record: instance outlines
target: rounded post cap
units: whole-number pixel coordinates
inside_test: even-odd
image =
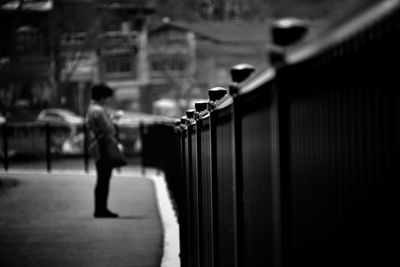
[[[220,99],[226,95],[228,91],[225,88],[221,87],[215,87],[208,90],[208,94],[211,101],[216,101]]]
[[[194,118],[195,110],[196,109],[190,109],[186,111],[186,115],[188,119],[193,119]]]
[[[181,124],[185,124],[187,119],[187,117],[186,116],[182,116],[180,119]]]
[[[271,32],[273,43],[280,46],[287,46],[295,43],[301,39],[308,31],[308,27],[307,23],[303,20],[296,18],[283,18],[274,22],[271,29]]]
[[[208,102],[204,101],[200,101],[202,102],[196,102],[195,105],[195,109],[197,112],[201,112],[205,110],[207,110],[208,104]]]
[[[231,75],[231,78],[233,82],[240,83],[245,80],[255,71],[255,67],[252,65],[245,63],[241,63],[243,64],[239,64],[232,67],[230,71]]]

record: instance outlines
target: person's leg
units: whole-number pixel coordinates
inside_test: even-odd
[[[95,217],[99,216],[104,217],[104,216],[109,217],[117,217],[117,215],[112,213],[108,210],[107,205],[109,190],[110,179],[112,174],[112,168],[100,161],[96,161],[97,180],[95,190]]]

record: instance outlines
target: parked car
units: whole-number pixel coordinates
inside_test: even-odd
[[[45,109],[40,112],[37,117],[37,121],[43,122],[47,122],[51,124],[51,126],[58,127],[67,127],[69,130],[69,134],[64,139],[60,148],[59,149],[61,153],[66,154],[75,154],[83,152],[83,147],[84,135],[83,130],[84,122],[84,118],[67,109],[55,108],[48,108],[50,109]],[[57,135],[52,134],[52,139],[57,138]],[[60,143],[59,141],[56,143]]]
[[[82,126],[84,122],[84,118],[67,109],[53,108],[48,108],[50,109],[45,109],[40,112],[37,117],[38,122],[39,121],[48,122],[58,124],[62,124],[70,126],[74,131],[78,130]]]

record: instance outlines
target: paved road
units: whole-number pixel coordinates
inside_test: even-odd
[[[127,175],[121,175],[113,177],[109,202],[110,209],[120,214],[122,218],[114,219],[96,219],[92,218],[93,206],[93,191],[95,179],[93,175],[76,174],[72,175],[62,174],[34,174],[0,173],[0,182],[13,185],[13,181],[17,181],[18,185],[6,190],[0,190],[0,263],[2,267],[60,266],[111,267],[153,267],[160,266],[163,244],[163,235],[162,226],[156,203],[153,180]]]

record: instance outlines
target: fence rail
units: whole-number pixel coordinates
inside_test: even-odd
[[[81,158],[82,162],[82,169],[88,172],[90,163],[89,146],[90,140],[87,125],[72,126],[64,124],[40,122],[25,122],[21,123],[6,123],[0,124],[0,160],[5,171],[12,169],[15,162],[20,168],[23,163],[34,160],[39,161],[45,161],[45,167],[48,172],[51,172],[54,165],[55,160],[73,156],[75,158]],[[124,149],[124,154],[128,157],[136,157],[140,155],[140,140],[139,127],[135,124],[126,123],[118,126],[117,131],[118,138]]]
[[[189,111],[176,125],[158,124],[145,126],[143,146],[146,166],[158,167],[164,170],[176,207],[180,225],[182,266],[326,266],[374,264],[380,266],[398,262],[395,233],[397,228],[396,212],[399,199],[395,181],[400,177],[398,165],[400,161],[400,80],[395,66],[400,62],[400,5],[398,1],[381,1],[321,34],[306,44],[289,49],[279,57],[273,69],[268,69],[253,76],[238,85],[238,95],[232,87],[232,95],[215,102],[211,97],[208,110]],[[156,135],[159,141],[154,145]]]
[[[8,171],[10,166],[10,162],[14,157],[25,156],[32,156],[45,159],[46,163],[46,168],[50,173],[52,166],[52,155],[62,153],[64,144],[67,139],[72,138],[71,131],[67,126],[62,125],[53,125],[49,123],[35,122],[30,122],[26,123],[4,123],[1,125],[0,142],[1,146],[0,147],[1,160],[5,171]],[[80,143],[81,147],[80,146],[82,156],[84,152],[83,147],[84,140],[82,139]]]

